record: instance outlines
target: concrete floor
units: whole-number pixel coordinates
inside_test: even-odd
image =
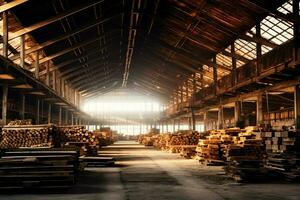
[[[300,184],[274,183],[244,184],[238,184],[227,178],[224,173],[221,167],[202,167],[197,161],[184,159],[175,154],[171,154],[139,145],[134,142],[117,142],[117,143],[104,149],[100,154],[116,157],[118,161],[116,167],[89,168],[80,178],[77,185],[68,190],[60,191],[40,191],[38,195],[28,191],[20,193],[15,191],[5,194],[0,194],[0,199],[11,200],[64,200],[68,199],[73,200],[94,200],[98,199],[115,200],[166,200],[170,199],[175,200],[199,200],[203,199],[208,200],[230,199],[243,200],[264,199],[277,200],[300,200]]]

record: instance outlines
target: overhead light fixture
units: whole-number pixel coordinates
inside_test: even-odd
[[[156,86],[157,89],[160,89],[160,86]]]
[[[16,78],[11,75],[7,74],[0,74],[0,79],[7,80],[12,80]]]

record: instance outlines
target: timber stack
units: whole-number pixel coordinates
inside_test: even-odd
[[[206,136],[207,135],[204,139],[200,139],[199,141],[196,149],[197,155],[196,159],[198,159],[201,164],[210,165],[208,166],[215,165],[224,165],[224,161],[223,152],[226,146],[227,145],[233,143],[233,141],[232,137],[237,134],[240,130],[234,129],[229,129],[227,130],[214,130],[206,132]]]
[[[169,141],[167,141],[167,145],[169,148],[169,152],[176,153],[181,153],[182,156],[189,158],[195,155],[195,152],[196,146],[198,142],[201,137],[201,134],[196,131],[193,131],[189,130],[187,131],[179,131],[175,134],[172,134]]]
[[[75,184],[77,179],[79,163],[79,155],[77,149],[63,148],[27,148],[25,149],[16,149],[6,150],[1,153],[0,164],[0,189],[27,188],[62,188],[69,187]]]
[[[59,129],[61,136],[64,140],[65,142],[86,143],[90,145],[99,145],[99,140],[100,138],[91,132],[87,130],[86,130],[84,126],[60,126]]]
[[[2,130],[2,140],[0,143],[0,148],[3,149],[10,149],[22,147],[42,147],[44,146],[49,147],[60,146],[60,138],[56,128],[52,125],[46,124],[48,125],[8,125],[3,127]]]
[[[225,172],[237,181],[251,181],[266,177],[266,171],[264,167],[265,149],[262,138],[260,137],[260,133],[256,130],[245,130],[240,133],[239,134],[238,138],[235,138],[234,143],[226,146],[224,153],[224,157],[226,158],[227,164],[224,168]]]
[[[267,155],[267,159],[265,165],[271,175],[280,177],[289,181],[299,181],[300,179],[300,133],[293,130],[283,129],[271,130],[267,132],[263,132],[263,136],[265,139]]]

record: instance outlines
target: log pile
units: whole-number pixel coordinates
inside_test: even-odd
[[[99,141],[99,145],[102,146],[106,146],[110,145],[114,143],[116,139],[113,134],[111,130],[109,129],[99,129],[101,130],[97,130],[93,131],[93,135],[97,138],[98,138]]]
[[[268,169],[269,173],[273,176],[274,175],[286,179],[290,181],[300,181],[300,133],[295,131],[283,130],[272,130],[267,132],[263,132],[262,135],[265,139],[266,148],[267,154],[267,159],[265,164],[265,168]]]
[[[0,189],[7,189],[28,187],[39,188],[55,188],[68,187],[75,184],[78,171],[79,162],[78,161],[79,157],[78,153],[75,149],[49,148],[29,148],[25,149],[8,150],[2,153],[0,161]]]
[[[155,137],[159,135],[155,132],[151,132],[149,133],[140,135],[138,138],[138,142],[143,145],[148,146],[153,146],[155,142],[158,138],[159,137]]]
[[[190,130],[186,131],[178,131],[177,133],[171,134],[172,133],[158,134],[157,132],[145,134],[140,136],[138,140],[140,144],[142,144],[146,146],[153,146],[161,150],[167,151],[173,153],[181,153],[181,155],[187,158],[188,158],[192,157],[195,153],[195,149],[198,142],[202,135],[196,131],[193,131]]]
[[[59,129],[61,136],[65,142],[71,142],[86,143],[90,145],[99,145],[100,141],[100,137],[87,130],[86,130],[84,126],[60,126]]]
[[[196,154],[195,150],[198,142],[201,137],[201,134],[195,131],[180,131],[175,134],[171,135],[170,139],[167,143],[167,145],[169,148],[169,152],[174,153],[181,153],[181,155],[187,158],[189,158],[195,155]]]
[[[168,151],[169,149],[168,142],[171,140],[172,134],[168,133],[164,134],[156,135],[154,137],[154,141],[153,146],[159,149],[164,151]]]
[[[23,120],[18,120],[10,121],[8,124],[8,126],[19,125],[32,125],[32,120],[30,119],[25,119]]]
[[[44,146],[48,147],[55,146],[59,146],[60,144],[60,138],[58,133],[55,127],[51,125],[14,125],[10,126],[7,126],[3,127],[2,132],[2,140],[0,143],[0,148],[3,149],[10,149],[22,147],[40,147]]]

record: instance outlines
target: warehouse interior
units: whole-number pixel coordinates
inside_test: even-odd
[[[85,200],[106,198],[114,200],[159,199],[193,200],[198,199],[271,199],[292,200],[300,198],[300,4],[298,0],[177,0],[0,0],[0,114],[0,199],[12,200],[31,199],[78,199]]]

